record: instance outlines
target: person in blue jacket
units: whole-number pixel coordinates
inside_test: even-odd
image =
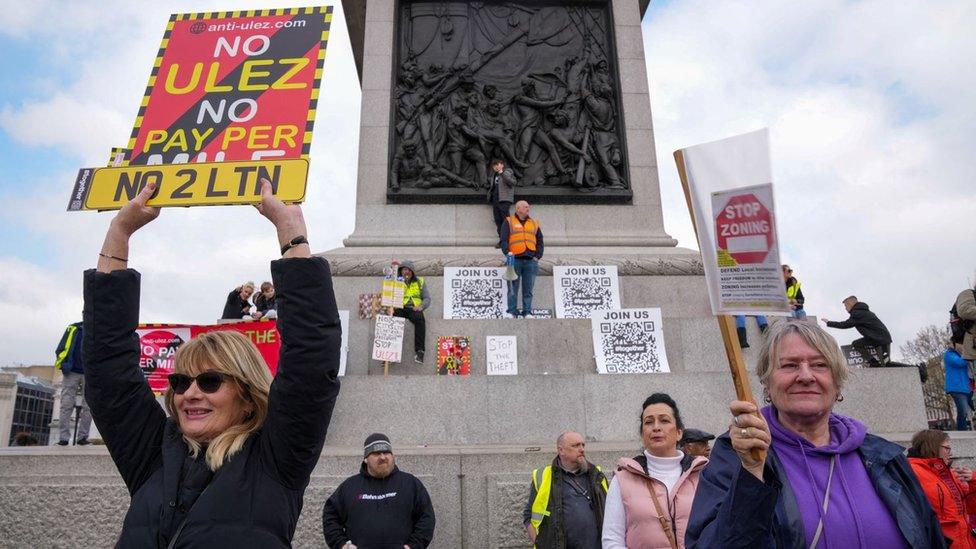
[[[945,391],[952,399],[956,408],[956,429],[960,431],[970,430],[969,422],[972,411],[972,390],[970,386],[969,371],[969,362],[962,357],[962,338],[951,340],[950,347],[943,353],[943,363],[945,370]]]
[[[753,402],[735,401],[729,406],[734,419],[729,430],[716,441],[707,467],[702,471],[685,536],[686,548],[852,548],[873,549],[946,547],[939,523],[900,446],[869,433],[862,422],[831,412],[835,403],[841,400],[848,369],[835,339],[813,323],[791,320],[772,324],[760,352],[756,370],[767,405],[760,410]]]

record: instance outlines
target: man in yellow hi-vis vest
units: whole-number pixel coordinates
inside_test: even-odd
[[[407,318],[414,326],[415,363],[424,364],[426,326],[423,311],[430,306],[431,299],[423,277],[417,277],[414,265],[411,261],[404,261],[398,265],[398,276],[403,278],[404,287],[403,305],[394,309],[394,316]]]
[[[599,549],[601,545],[602,525],[608,482],[601,469],[586,460],[584,439],[579,433],[568,431],[559,435],[556,443],[557,455],[551,465],[533,471],[529,497],[523,512],[523,521],[527,535],[536,549],[574,548]]]
[[[77,437],[74,444],[81,445],[89,444],[88,437],[92,418],[84,393],[84,360],[82,354],[82,346],[83,328],[81,322],[71,324],[67,327],[55,351],[56,356],[55,369],[60,369],[62,373],[61,400],[59,422],[59,445],[65,446],[70,443],[72,436],[72,417],[76,404],[76,400],[80,399],[81,405],[80,417],[77,418]]]

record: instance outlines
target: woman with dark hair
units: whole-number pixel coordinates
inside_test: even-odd
[[[753,402],[735,401],[729,406],[733,418],[729,431],[716,440],[708,466],[701,476],[686,539],[688,547],[808,548],[937,548],[945,546],[938,522],[899,445],[868,433],[864,423],[833,412],[849,373],[845,360],[834,338],[815,324],[792,319],[772,324],[761,348],[756,369],[767,405],[760,410]]]
[[[619,549],[641,547],[669,547],[676,549],[684,546],[685,531],[701,472],[708,462],[705,457],[686,455],[676,447],[683,434],[684,426],[675,401],[666,393],[654,393],[643,402],[639,431],[644,449],[642,453],[634,458],[621,458],[607,496],[603,527],[603,549]]]
[[[943,534],[951,543],[952,549],[976,549],[976,540],[973,536],[966,510],[966,500],[976,488],[971,470],[961,469],[959,474],[950,468],[952,457],[951,442],[948,434],[942,431],[927,429],[918,432],[913,436],[908,453],[909,462],[940,522]]]
[[[166,414],[158,404],[139,366],[139,340],[136,333],[139,315],[140,273],[128,267],[130,236],[159,215],[159,209],[146,204],[157,188],[152,182],[120,210],[110,223],[96,268],[84,273],[84,343],[86,390],[93,417],[131,498],[116,547],[212,547],[257,548],[290,547],[312,470],[318,461],[339,389],[338,372],[341,329],[327,262],[311,256],[300,206],[284,204],[272,195],[270,182],[263,180],[259,212],[275,224],[283,258],[270,264],[283,312],[278,322],[282,345],[275,379],[251,340],[236,332],[216,331],[195,338],[179,347],[165,397]]]

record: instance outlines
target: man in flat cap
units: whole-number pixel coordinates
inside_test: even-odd
[[[434,534],[435,518],[431,501],[427,491],[419,479],[397,468],[390,439],[384,434],[375,433],[368,436],[364,442],[363,459],[359,474],[347,478],[328,499],[323,510],[323,532],[329,549],[349,549],[377,547],[402,547],[406,549],[423,549],[429,545]]]
[[[687,455],[700,456],[708,458],[711,450],[709,441],[715,439],[715,435],[706,432],[698,429],[689,428],[684,430],[684,434],[679,442],[680,449]]]

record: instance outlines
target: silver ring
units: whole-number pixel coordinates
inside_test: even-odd
[[[747,429],[743,428],[740,432],[741,437],[745,438],[748,437],[748,433]]]
[[[739,416],[737,415],[735,415],[733,419],[733,421],[736,427],[741,427],[739,421]]]

